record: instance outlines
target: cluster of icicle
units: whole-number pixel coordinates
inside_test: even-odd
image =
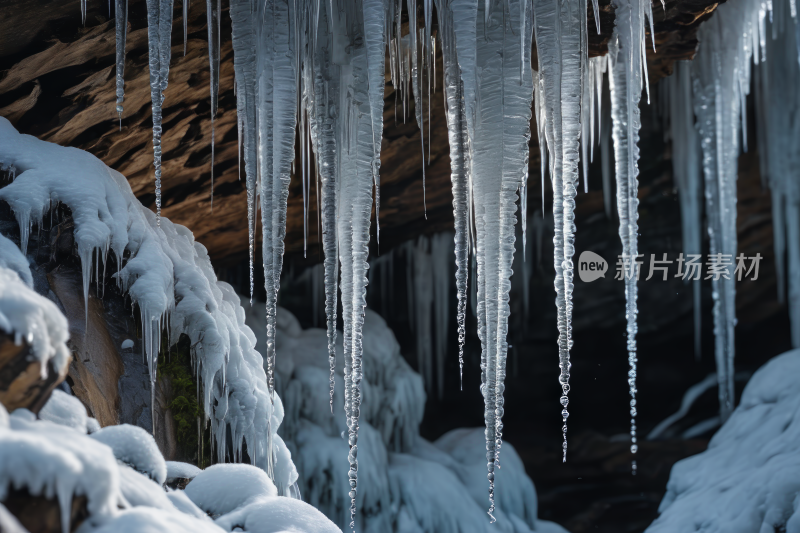
[[[738,157],[740,150],[747,151],[746,100],[751,88],[751,76],[755,73],[756,128],[760,149],[761,174],[772,190],[775,248],[780,298],[785,294],[785,253],[787,242],[789,246],[789,294],[793,345],[800,345],[800,284],[797,280],[800,264],[800,243],[798,206],[797,165],[800,155],[795,143],[800,127],[796,110],[800,110],[796,85],[800,82],[796,7],[793,0],[775,2],[748,0],[742,2],[720,5],[713,17],[702,25],[698,33],[699,45],[697,55],[691,63],[679,63],[667,89],[675,174],[681,195],[685,254],[700,253],[700,237],[693,228],[700,228],[700,191],[704,190],[711,255],[722,254],[738,266],[736,220]],[[723,421],[729,417],[734,407],[735,276],[732,272],[728,278],[713,279],[715,354],[719,387],[720,414]],[[695,316],[696,342],[699,342],[699,289],[695,288]]]

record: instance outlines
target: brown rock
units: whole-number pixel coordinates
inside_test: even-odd
[[[19,408],[26,408],[37,414],[46,402],[54,388],[65,379],[67,374],[68,364],[58,370],[49,362],[46,376],[42,378],[41,363],[32,354],[27,343],[15,344],[13,337],[0,333],[0,401],[9,412]]]
[[[30,533],[62,533],[61,515],[60,506],[57,498],[49,499],[42,496],[33,496],[25,489],[20,490],[11,490],[3,502],[6,507]],[[76,496],[72,498],[70,514],[70,531],[75,531],[89,516],[86,496]]]

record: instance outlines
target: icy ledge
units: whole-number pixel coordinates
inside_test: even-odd
[[[19,224],[23,257],[27,247],[31,229],[59,202],[71,208],[75,226],[75,237],[83,272],[84,295],[87,299],[92,278],[105,271],[110,250],[114,256],[117,282],[139,309],[143,325],[145,353],[153,383],[163,327],[174,341],[183,333],[190,338],[198,379],[202,385],[204,409],[211,425],[218,461],[233,456],[240,460],[245,445],[253,463],[266,470],[273,470],[273,458],[283,458],[286,464],[275,468],[274,480],[280,494],[285,494],[296,480],[296,473],[288,453],[276,433],[283,415],[279,398],[270,399],[261,355],[255,350],[255,335],[244,323],[245,314],[235,293],[229,285],[217,281],[205,248],[195,241],[190,231],[163,218],[159,228],[152,212],[141,205],[132,192],[126,178],[85,151],[51,144],[17,132],[7,120],[0,116],[0,169],[9,170],[15,181],[0,190],[0,200],[9,204]],[[229,427],[234,449],[226,451],[226,432]]]
[[[800,372],[800,350],[792,350],[773,359],[754,374],[743,393],[740,405],[712,439],[707,451],[679,462],[673,467],[665,496],[659,508],[661,516],[647,529],[647,533],[660,533],[688,531],[707,533],[758,533],[778,531],[793,533],[800,532],[800,382],[796,379]]]
[[[32,495],[55,500],[61,509],[62,530],[83,533],[220,533],[233,530],[254,533],[275,533],[289,531],[300,533],[342,533],[337,527],[314,508],[298,500],[277,495],[278,489],[262,469],[242,464],[218,464],[201,471],[184,464],[170,463],[171,470],[192,471],[192,478],[185,491],[162,488],[168,470],[152,436],[141,428],[128,425],[110,426],[86,435],[86,410],[75,398],[57,390],[43,410],[59,414],[47,420],[38,420],[26,409],[17,410],[9,417],[4,407],[0,404],[0,501],[5,500],[10,491],[25,489]],[[85,495],[88,517],[81,525],[71,523],[72,498]]]

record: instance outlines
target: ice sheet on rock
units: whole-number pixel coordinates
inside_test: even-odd
[[[800,456],[798,449],[800,437],[800,387],[794,378],[800,370],[800,351],[794,350],[774,358],[755,373],[743,392],[740,404],[710,442],[707,451],[677,462],[672,468],[666,494],[659,507],[660,517],[647,529],[648,533],[663,533],[698,529],[703,532],[800,530],[800,513],[796,503],[800,490]]]
[[[215,464],[202,471],[185,487],[185,493],[194,504],[213,517],[219,517],[244,506],[262,497],[277,496],[277,488],[263,470],[244,464]]]
[[[263,497],[216,520],[217,525],[222,526],[227,532],[238,526],[250,533],[341,533],[340,529],[324,515],[313,507],[297,499],[278,497]]]
[[[75,238],[83,270],[85,299],[97,264],[107,261],[111,251],[117,267],[116,281],[139,310],[143,327],[143,351],[149,367],[151,382],[155,382],[162,330],[167,330],[167,338],[177,340],[183,333],[189,337],[195,369],[200,384],[204,411],[210,420],[215,452],[220,462],[227,457],[240,457],[245,444],[252,461],[263,468],[267,467],[269,443],[279,427],[270,423],[277,402],[270,401],[262,357],[255,349],[255,335],[245,324],[245,313],[234,290],[226,283],[218,282],[205,248],[194,240],[190,231],[163,218],[159,228],[155,215],[136,200],[126,179],[86,152],[45,142],[17,133],[6,119],[0,117],[0,163],[17,168],[20,172],[12,183],[0,190],[0,199],[9,204],[21,228],[22,248],[26,248],[31,226],[40,223],[56,199],[70,208],[75,222]],[[234,450],[227,450],[227,430],[233,436]]]
[[[39,418],[61,425],[72,428],[83,434],[87,434],[87,421],[88,419],[85,406],[79,399],[64,392],[58,389],[55,389],[39,413]]]
[[[121,424],[104,428],[92,434],[92,438],[107,445],[112,449],[117,460],[130,466],[139,472],[147,476],[159,485],[163,485],[167,478],[167,466],[153,436],[141,428],[127,424]]]
[[[58,370],[65,369],[71,356],[71,351],[66,345],[69,335],[67,320],[55,304],[46,298],[36,293],[16,272],[0,265],[0,331],[13,337],[15,343],[19,344],[24,341],[31,346],[32,353],[40,362],[43,377],[48,371],[48,363]],[[14,261],[14,255],[10,254],[10,258]],[[26,272],[30,277],[30,270]]]
[[[0,233],[0,267],[8,269],[16,273],[29,288],[33,289],[33,279],[27,258],[21,252],[17,246],[10,240]]]
[[[62,530],[68,530],[73,495],[81,494],[87,497],[87,509],[92,516],[113,516],[118,506],[127,504],[120,490],[120,480],[117,462],[109,448],[70,428],[47,421],[28,421],[12,415],[9,429],[0,430],[0,500],[4,500],[8,490],[12,488],[27,488],[30,493],[57,500],[61,510]]]
[[[180,513],[171,512],[161,509],[138,507],[121,512],[115,519],[106,522],[96,528],[91,528],[87,526],[78,529],[78,533],[162,533],[166,531],[173,533],[223,533],[224,530],[212,522]]]

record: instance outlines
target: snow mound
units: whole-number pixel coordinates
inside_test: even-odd
[[[83,526],[77,530],[77,533],[182,533],[221,533],[225,531],[210,521],[199,518],[177,513],[171,513],[166,510],[137,507],[123,512],[113,519],[94,529],[90,527]]]
[[[0,190],[0,199],[9,205],[19,224],[23,256],[27,248],[30,232],[56,204],[62,203],[70,208],[75,225],[75,240],[82,267],[84,296],[87,300],[89,286],[101,263],[106,264],[110,252],[117,265],[116,280],[140,311],[143,330],[143,347],[149,367],[151,383],[156,383],[156,365],[163,329],[168,329],[168,338],[175,339],[185,333],[190,339],[198,380],[202,386],[204,412],[209,419],[219,462],[224,462],[228,456],[243,457],[244,446],[257,466],[267,470],[273,466],[268,462],[276,453],[286,461],[288,454],[270,447],[279,426],[273,422],[273,402],[269,396],[262,357],[255,349],[256,336],[245,324],[245,313],[236,294],[227,283],[218,282],[205,248],[195,241],[190,231],[162,217],[159,226],[154,215],[136,199],[125,177],[109,168],[98,159],[85,151],[56,145],[17,132],[7,119],[0,117],[0,168],[14,168],[15,180]],[[60,349],[66,339],[66,322],[38,310],[46,306],[31,295],[20,296],[22,283],[9,283],[5,268],[0,281],[0,329],[17,334],[21,338],[30,334],[31,324],[18,318],[39,317],[39,330],[51,332],[49,343],[37,338],[35,348],[39,359],[68,356],[66,349]],[[279,479],[279,485],[289,487],[294,482],[290,479]],[[291,475],[292,467],[279,469],[283,475]],[[229,431],[234,450],[227,450]]]
[[[216,523],[227,531],[231,531],[237,526],[249,533],[341,533],[340,529],[324,515],[316,509],[300,500],[282,497],[263,497],[218,519]]]
[[[20,278],[29,288],[33,289],[33,279],[27,259],[13,242],[0,233],[0,266],[8,269],[16,273]]]
[[[14,254],[7,255],[0,240],[0,296],[0,331],[13,337],[15,343],[19,345],[24,341],[31,347],[33,355],[41,362],[42,376],[46,376],[49,361],[57,369],[65,368],[71,356],[71,352],[66,344],[69,337],[67,320],[55,304],[31,289],[32,279],[26,260],[22,278],[16,271],[3,267],[2,263],[7,260],[15,261]],[[11,246],[18,252],[12,242]]]
[[[140,472],[124,464],[119,464],[121,492],[130,506],[136,507],[140,506],[168,510],[174,510],[174,507],[162,487]]]
[[[39,416],[41,419],[72,428],[85,434],[88,430],[88,418],[85,407],[79,399],[64,392],[58,389],[55,389],[48,400],[40,411]]]
[[[188,463],[172,461],[166,461],[166,482],[171,482],[178,479],[186,479],[190,480],[197,476],[202,470],[196,466]]]
[[[661,516],[647,529],[647,533],[668,533],[686,531],[709,533],[761,533],[768,531],[800,532],[800,382],[796,379],[800,372],[800,350],[791,350],[771,360],[754,374],[743,393],[740,404],[710,442],[707,451],[678,462],[672,468],[666,494],[659,508]]]
[[[101,429],[90,436],[92,438],[109,446],[118,460],[130,466],[139,472],[146,475],[159,485],[163,485],[167,477],[167,466],[152,435],[140,427],[127,424],[122,424]]]
[[[277,496],[277,488],[263,470],[244,464],[217,464],[211,466],[200,473],[186,486],[185,493],[192,502],[205,512],[215,517],[219,517],[248,504],[259,498]]]
[[[108,447],[85,436],[68,427],[47,421],[30,421],[18,416],[11,416],[9,422],[10,430],[0,430],[0,500],[4,500],[8,490],[26,488],[32,494],[58,500],[61,509],[62,531],[69,531],[69,519],[73,495],[86,495],[88,508],[90,515],[109,516],[115,514],[118,505],[126,505],[120,489],[120,476],[117,462],[112,452]]]

